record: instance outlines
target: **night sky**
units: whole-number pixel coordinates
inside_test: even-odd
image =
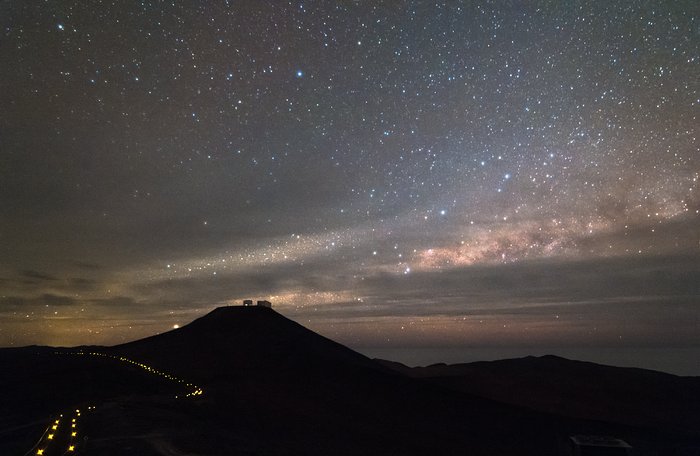
[[[513,348],[535,351],[543,347],[699,349],[700,345],[700,2],[694,1],[387,2],[175,1],[3,1],[0,9],[0,346],[120,343],[180,326],[220,305],[237,304],[246,298],[271,300],[279,312],[352,348],[472,349]]]

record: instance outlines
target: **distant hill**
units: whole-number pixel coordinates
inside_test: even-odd
[[[682,377],[644,369],[614,367],[579,361],[549,355],[540,357],[529,357],[496,361],[448,365],[442,364],[411,368],[393,361],[377,360],[383,365],[409,377],[423,379],[451,390],[465,392],[506,403],[564,416],[605,421],[630,425],[700,433],[700,377]]]
[[[81,425],[80,455],[160,454],[313,455],[553,455],[562,454],[563,443],[572,434],[613,435],[650,454],[700,446],[700,435],[688,426],[691,413],[684,420],[650,419],[651,413],[642,414],[640,394],[653,399],[652,407],[668,399],[666,414],[682,398],[688,399],[684,414],[695,403],[696,381],[644,371],[618,369],[548,357],[454,366],[438,365],[414,369],[395,363],[372,360],[313,332],[270,309],[259,307],[221,307],[177,330],[114,347],[88,347],[60,350],[38,347],[0,351],[0,410],[10,414],[0,422],[0,454],[17,454],[18,449],[30,448],[49,416],[68,406],[90,403],[98,406]],[[202,388],[203,395],[186,396],[190,383]]]

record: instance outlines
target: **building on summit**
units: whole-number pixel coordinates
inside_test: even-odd
[[[270,301],[264,300],[258,300],[256,304],[259,308],[260,307],[272,308],[272,305]],[[253,306],[253,300],[249,299],[245,299],[244,301],[243,299],[243,306]]]

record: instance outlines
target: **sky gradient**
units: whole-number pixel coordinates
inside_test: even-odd
[[[670,2],[266,2],[250,1],[174,2],[0,2],[0,346],[110,344],[134,339],[182,325],[220,305],[238,303],[245,298],[270,299],[281,313],[354,348],[545,347],[700,348],[700,3],[691,0]]]

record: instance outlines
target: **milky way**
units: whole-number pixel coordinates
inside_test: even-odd
[[[271,299],[282,313],[354,347],[455,346],[700,346],[700,152],[697,129],[700,99],[700,5],[696,2],[323,2],[51,2],[5,2],[0,7],[0,244],[0,345],[116,343],[180,325],[216,306],[251,298]]]

